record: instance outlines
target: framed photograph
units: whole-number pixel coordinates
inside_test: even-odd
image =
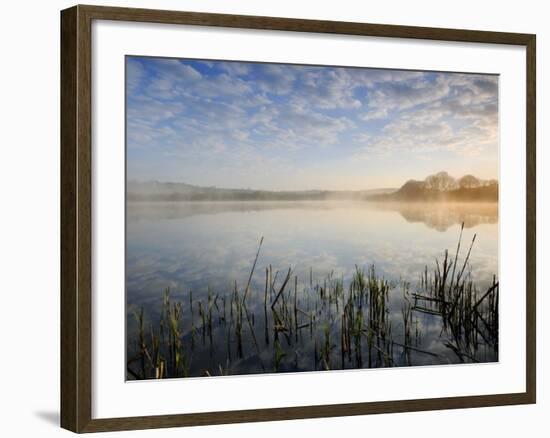
[[[483,31],[86,6],[76,6],[61,12],[61,424],[75,433],[536,403],[535,339],[535,35]]]

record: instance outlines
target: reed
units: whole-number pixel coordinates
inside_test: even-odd
[[[188,299],[189,310],[184,313],[183,301],[172,301],[169,289],[164,290],[158,324],[149,324],[143,306],[133,312],[135,327],[128,349],[127,373],[129,379],[152,379],[206,375],[242,374],[250,369],[260,372],[270,369],[276,372],[342,368],[366,368],[495,360],[498,356],[499,302],[499,284],[495,275],[489,288],[481,289],[474,282],[470,260],[476,239],[474,234],[464,257],[461,252],[464,229],[462,225],[456,249],[451,254],[445,250],[441,259],[436,259],[432,268],[425,266],[415,287],[403,280],[390,282],[378,274],[374,265],[364,268],[356,266],[349,280],[332,272],[317,280],[309,268],[303,283],[290,267],[281,274],[270,265],[262,267],[263,280],[254,280],[263,240],[261,238],[243,289],[234,280],[229,291],[215,291],[208,286],[202,300],[189,290]],[[422,324],[427,321],[440,327],[440,348],[434,351],[422,347],[426,335]],[[201,344],[196,341],[197,329],[201,332]],[[263,342],[258,342],[263,331]]]

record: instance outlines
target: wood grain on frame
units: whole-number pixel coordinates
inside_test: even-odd
[[[61,426],[75,432],[88,432],[295,419],[491,406],[536,403],[536,394],[536,140],[536,35],[525,34],[373,24],[218,14],[88,6],[76,6],[61,12]],[[103,419],[91,419],[92,395],[92,328],[91,265],[92,221],[91,216],[92,186],[91,124],[91,20],[110,20],[225,27],[434,40],[517,45],[526,47],[527,161],[526,311],[526,391],[521,393],[313,406]]]

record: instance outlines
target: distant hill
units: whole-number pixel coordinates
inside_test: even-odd
[[[489,202],[498,201],[498,182],[494,180],[483,180],[471,175],[466,175],[458,179],[453,178],[446,172],[440,172],[429,176],[424,181],[409,180],[400,189],[386,188],[370,190],[342,191],[318,190],[288,191],[275,191],[248,189],[237,189],[199,186],[183,183],[150,181],[146,182],[129,181],[127,185],[127,200],[131,202],[150,201],[169,201],[173,202],[184,201],[302,201],[355,200],[378,201],[413,202],[435,202],[439,201],[456,202],[465,202],[480,201]]]
[[[387,194],[395,191],[395,188],[386,188],[370,190],[346,191],[313,190],[299,191],[274,191],[247,189],[235,189],[197,186],[184,183],[160,182],[155,181],[143,182],[129,181],[127,185],[127,200],[131,202],[150,201],[170,201],[174,202],[183,201],[298,201],[317,200],[321,201],[328,200],[365,200],[372,196]]]
[[[466,175],[456,180],[446,172],[441,172],[428,176],[424,181],[413,180],[409,180],[400,188],[393,193],[377,194],[369,196],[369,200],[378,201],[415,202],[435,202],[439,201],[448,202],[493,202],[498,201],[499,192],[498,189],[498,182],[495,180],[483,180],[471,175]]]

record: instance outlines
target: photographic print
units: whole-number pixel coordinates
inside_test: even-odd
[[[268,373],[305,372],[415,366],[438,366],[495,362],[499,360],[499,195],[498,76],[485,74],[127,56],[126,61],[126,379],[131,380],[206,377]]]

